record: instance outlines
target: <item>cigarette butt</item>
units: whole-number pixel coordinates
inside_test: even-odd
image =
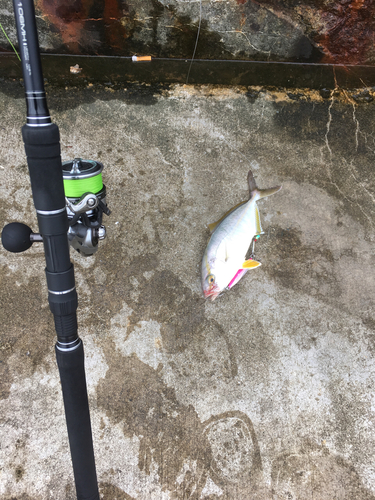
[[[151,61],[151,56],[138,56],[134,55],[133,57],[132,55],[132,61],[135,62],[147,61]]]

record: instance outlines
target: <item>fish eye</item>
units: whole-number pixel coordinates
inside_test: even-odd
[[[209,284],[212,284],[215,280],[215,279],[214,275],[209,275],[207,278]]]

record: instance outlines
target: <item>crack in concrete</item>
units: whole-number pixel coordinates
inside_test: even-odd
[[[332,157],[332,151],[329,145],[328,137],[329,131],[330,133],[330,128],[332,120],[332,115],[331,111],[334,101],[334,89],[331,93],[330,100],[331,100],[330,104],[328,108],[328,119],[326,127],[325,142],[325,144],[329,152],[331,157]]]
[[[271,50],[267,51],[260,49],[253,45],[250,40],[248,36],[244,31],[240,30],[229,30],[225,31],[217,31],[220,33],[233,33],[242,34],[246,39],[251,48],[252,48],[256,51],[265,54],[267,54],[268,58],[269,59],[271,55]]]
[[[358,174],[353,164],[354,159],[353,161],[352,159],[348,165],[352,171],[352,174],[351,174],[355,181],[356,182],[361,186],[367,195],[371,198],[374,203],[375,201],[375,196],[368,190],[363,181],[361,181],[357,178],[355,174]]]
[[[352,103],[353,109],[353,120],[356,125],[355,136],[356,147],[356,151],[358,151],[358,144],[359,146],[358,139],[358,135],[360,131],[360,127],[358,119],[356,117],[356,112],[355,114],[356,108],[356,106],[354,102]]]
[[[358,144],[359,146],[358,139],[358,135],[360,131],[360,128],[358,119],[356,117],[356,105],[355,101],[351,98],[345,90],[343,90],[343,93],[348,102],[352,104],[353,110],[353,122],[354,122],[356,126],[355,135],[356,151],[358,151]]]
[[[332,161],[333,155],[332,150],[329,144],[328,135],[329,135],[332,122],[332,112],[331,112],[334,102],[334,92],[338,89],[336,88],[331,91],[330,104],[328,108],[328,119],[326,127],[326,133],[324,139],[325,145],[321,149],[321,160],[323,165],[325,165],[326,170],[329,181],[343,197],[346,200],[350,203],[357,205],[360,210],[369,222],[372,228],[373,227],[373,223],[370,217],[362,207],[360,203],[347,196],[334,180],[333,180],[329,161],[325,162],[324,159],[324,149],[327,148],[330,155],[330,161]],[[355,104],[345,91],[343,91],[346,98],[353,106],[353,120],[356,125],[355,139],[356,141],[356,151],[358,151],[358,135],[360,132],[359,122],[355,113]],[[374,201],[374,197],[362,183],[363,182],[358,181],[354,175],[352,175],[355,180]],[[353,165],[350,164],[351,170],[353,170]]]
[[[368,144],[368,138],[371,138],[375,146],[375,137],[371,134],[361,131],[360,130],[360,134],[364,139],[366,148],[374,154],[375,154],[375,149],[372,149]]]

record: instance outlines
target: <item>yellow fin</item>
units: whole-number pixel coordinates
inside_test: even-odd
[[[239,203],[226,212],[219,220],[213,223],[207,225],[211,233],[215,230],[218,225],[231,213],[240,206],[248,202],[246,201],[244,201]]]
[[[255,208],[256,226],[256,234],[263,234],[263,231],[261,226],[259,210],[257,206]]]
[[[242,268],[245,269],[250,269],[258,267],[262,264],[261,263],[255,260],[249,259],[250,260],[246,260],[242,265]]]
[[[258,189],[260,199],[274,194],[281,190],[282,186],[279,186],[275,187],[267,189]]]
[[[221,220],[218,221],[214,223],[208,224],[208,227],[211,233],[213,233],[213,232],[216,228],[218,224],[219,224]]]

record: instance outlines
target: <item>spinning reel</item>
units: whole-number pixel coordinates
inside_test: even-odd
[[[84,256],[91,256],[97,251],[99,241],[106,238],[106,229],[102,222],[103,214],[111,215],[106,203],[106,188],[102,180],[102,174],[103,166],[100,162],[75,158],[74,160],[62,162],[62,168],[67,214],[69,227],[67,235],[71,246]],[[27,250],[36,241],[43,241],[42,235],[35,233],[25,224],[14,222],[5,226],[2,232],[2,242],[5,249],[9,251],[18,253]]]
[[[103,240],[106,236],[106,230],[102,222],[103,213],[110,216],[110,211],[107,206],[106,201],[106,188],[102,181],[102,175],[103,165],[99,162],[91,160],[83,160],[78,158],[62,163],[65,195],[67,212],[69,224],[68,237],[71,246],[81,253],[87,256],[92,255],[97,251],[99,240]]]

